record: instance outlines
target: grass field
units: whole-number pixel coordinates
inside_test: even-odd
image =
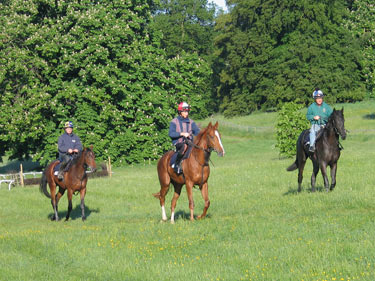
[[[326,193],[320,173],[317,182],[318,192],[311,193],[309,184],[312,167],[310,161],[306,166],[302,193],[297,193],[297,172],[285,172],[294,159],[279,159],[275,146],[274,125],[277,117],[275,113],[262,113],[226,120],[219,116],[212,119],[222,123],[220,128],[226,153],[224,159],[213,155],[209,185],[211,205],[206,219],[193,222],[188,221],[189,211],[186,192],[182,193],[177,205],[176,224],[162,223],[159,203],[151,194],[159,190],[155,163],[151,165],[116,168],[112,178],[89,179],[86,200],[87,221],[82,222],[80,216],[79,197],[73,197],[72,221],[51,222],[52,208],[48,199],[40,194],[37,186],[24,188],[17,187],[9,191],[3,184],[0,193],[0,280],[375,280],[375,176],[373,163],[375,154],[375,101],[344,105],[344,112],[349,133],[347,140],[342,142],[344,148],[338,165],[337,186],[333,192]],[[203,210],[203,202],[200,193],[196,188],[194,195],[197,216]],[[59,205],[59,217],[66,217],[67,201],[65,194]],[[167,196],[168,216],[172,191]]]

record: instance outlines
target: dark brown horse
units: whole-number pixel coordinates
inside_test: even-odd
[[[336,181],[337,163],[339,159],[341,148],[339,142],[339,134],[343,140],[346,138],[346,131],[344,125],[344,121],[343,107],[342,110],[333,110],[333,112],[329,118],[328,122],[319,136],[316,141],[316,149],[314,153],[309,152],[308,146],[304,145],[304,141],[305,135],[309,133],[309,129],[302,132],[297,141],[297,153],[295,162],[287,168],[287,171],[299,170],[298,177],[298,192],[300,192],[302,183],[304,166],[308,157],[312,160],[313,166],[313,171],[311,181],[312,190],[314,193],[315,189],[316,177],[320,169],[322,173],[324,181],[324,185],[327,191],[335,189]],[[329,182],[327,174],[327,167],[330,166],[331,172],[331,185],[329,188]]]
[[[66,216],[66,220],[69,219],[72,208],[72,196],[74,192],[80,192],[82,216],[82,220],[86,220],[85,214],[85,210],[84,200],[86,192],[87,177],[86,168],[89,167],[94,172],[96,169],[95,157],[92,146],[90,148],[86,148],[73,159],[69,170],[64,175],[64,180],[60,181],[54,173],[54,168],[59,163],[58,159],[47,166],[43,173],[40,185],[40,191],[44,193],[51,201],[54,212],[52,219],[57,221],[59,220],[58,213],[58,202],[67,189],[68,191],[68,212]],[[47,182],[49,186],[51,194],[48,193],[47,188]],[[59,192],[55,195],[57,186],[59,186]]]
[[[170,159],[174,153],[174,151],[169,151],[164,154],[158,162],[157,168],[159,180],[161,187],[160,192],[154,194],[155,197],[160,199],[160,203],[162,210],[162,220],[165,221],[167,220],[165,209],[165,197],[169,189],[170,184],[172,183],[174,187],[174,194],[171,205],[171,223],[174,223],[174,218],[176,203],[180,195],[182,187],[185,183],[189,202],[190,214],[190,220],[194,220],[193,186],[198,185],[201,191],[202,196],[205,202],[203,213],[197,219],[204,218],[210,205],[208,194],[208,185],[207,181],[210,173],[209,160],[212,150],[216,151],[219,156],[224,156],[225,152],[221,140],[220,134],[218,130],[218,122],[214,125],[210,124],[195,137],[190,157],[183,161],[182,166],[184,173],[178,176],[170,165]]]

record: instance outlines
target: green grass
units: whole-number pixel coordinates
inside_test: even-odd
[[[116,168],[112,178],[89,179],[86,200],[87,221],[83,223],[80,218],[79,197],[73,197],[72,221],[51,222],[52,208],[48,199],[39,193],[38,187],[14,188],[9,192],[3,183],[0,190],[0,280],[375,280],[375,176],[373,172],[375,151],[374,111],[375,101],[362,103],[345,105],[346,128],[350,131],[347,140],[342,142],[344,149],[339,162],[336,189],[329,193],[325,193],[320,173],[317,180],[318,192],[311,194],[309,183],[312,170],[311,163],[306,164],[302,193],[297,193],[297,173],[285,170],[295,159],[279,159],[278,152],[275,148],[274,125],[278,116],[274,113],[266,113],[226,120],[219,116],[212,119],[224,123],[219,125],[227,155],[222,159],[213,154],[209,187],[211,205],[206,219],[193,222],[188,221],[189,209],[185,190],[178,202],[176,224],[160,223],[161,213],[159,203],[151,194],[159,190],[155,165]],[[201,214],[203,203],[199,190],[194,189],[195,215]],[[67,208],[67,200],[65,194],[59,205],[60,217],[65,217]],[[167,196],[168,216],[172,191]],[[248,130],[247,127],[265,127],[260,130]],[[201,124],[207,124],[209,120],[204,120]]]

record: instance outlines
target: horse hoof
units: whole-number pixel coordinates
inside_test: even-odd
[[[175,221],[173,220],[170,221],[171,224],[175,224]]]
[[[82,221],[85,221],[86,219],[86,217],[84,215],[82,218]]]

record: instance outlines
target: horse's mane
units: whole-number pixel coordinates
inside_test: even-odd
[[[86,153],[91,151],[91,149],[89,148],[84,148],[83,150],[78,153],[76,157],[74,157],[71,163],[71,165],[72,165],[76,164],[81,157],[83,153]]]
[[[202,129],[194,139],[194,143],[197,145],[199,145],[200,142],[203,137],[207,132],[208,131],[208,127],[207,127],[203,129]]]

